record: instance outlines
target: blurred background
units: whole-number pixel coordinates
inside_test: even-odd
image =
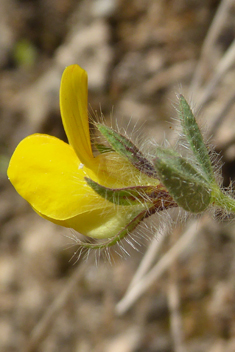
[[[177,130],[174,126],[176,93],[183,92],[198,113],[200,123],[209,142],[215,145],[222,158],[224,185],[228,186],[235,176],[235,46],[234,41],[235,1],[225,0],[0,0],[0,225],[0,352],[29,351],[56,352],[235,352],[235,221],[218,221],[219,214],[213,219],[208,215],[177,226],[168,231],[164,229],[154,235],[151,224],[157,224],[158,215],[148,221],[148,241],[136,251],[124,244],[130,256],[119,257],[113,252],[114,264],[100,258],[97,263],[92,253],[88,259],[72,257],[78,246],[66,237],[70,232],[40,218],[15,191],[7,179],[6,172],[9,160],[17,144],[29,134],[38,132],[50,134],[66,140],[59,113],[59,88],[62,72],[67,65],[77,63],[87,70],[89,78],[89,102],[91,115],[103,113],[107,121],[111,117],[118,121],[118,126],[127,126],[132,134],[139,129],[144,138],[162,143],[166,137],[170,142],[177,138]],[[136,302],[133,296],[119,305],[140,263],[146,267],[137,278],[131,292],[140,296]],[[144,280],[153,266],[154,270],[148,281]],[[175,253],[168,251],[176,247]]]

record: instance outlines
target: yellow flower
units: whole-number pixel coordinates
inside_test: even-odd
[[[106,152],[94,157],[92,152],[87,109],[87,73],[77,65],[73,65],[66,68],[62,77],[60,92],[60,106],[63,124],[69,144],[49,135],[35,134],[24,139],[17,147],[11,159],[8,170],[8,177],[17,191],[33,208],[40,216],[65,227],[70,227],[83,234],[95,238],[109,238],[121,231],[147,207],[146,202],[141,202],[137,204],[128,206],[116,205],[98,195],[86,182],[85,177],[105,187],[116,188],[150,185],[159,185],[159,180],[150,178],[136,168],[124,157],[113,151]]]

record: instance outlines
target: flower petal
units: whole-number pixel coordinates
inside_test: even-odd
[[[69,142],[75,151],[78,157],[83,164],[92,168],[93,157],[90,139],[87,105],[88,94],[87,81],[87,72],[77,65],[71,65],[66,68],[62,76],[60,91],[60,106],[63,125]]]
[[[103,186],[111,188],[118,188],[136,186],[158,186],[160,183],[159,179],[152,178],[141,172],[136,168],[126,159],[120,155],[115,152],[106,152],[108,153],[101,154],[95,157],[93,165],[93,173],[95,172],[98,180],[97,182]],[[94,181],[95,181],[93,177],[89,177]]]
[[[136,207],[113,207],[109,209],[98,209],[92,210],[76,216],[67,220],[60,221],[52,219],[43,215],[38,212],[39,215],[48,220],[58,225],[66,227],[71,228],[84,235],[93,238],[101,239],[113,237],[122,230],[139,214],[145,210],[145,208],[141,206]]]
[[[58,220],[65,220],[92,209],[97,209],[109,207],[113,207],[113,205],[96,194],[87,184],[83,178],[87,175],[85,167],[80,168],[80,161],[71,146],[56,138],[47,135],[35,134],[24,139],[17,147],[11,159],[8,170],[8,177],[20,195],[29,202],[32,207],[38,212],[48,217]],[[89,169],[89,176],[96,180],[96,178]]]

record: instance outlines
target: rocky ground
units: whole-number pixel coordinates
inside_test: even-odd
[[[112,118],[134,135],[142,134],[144,142],[154,140],[161,144],[166,139],[172,143],[176,139],[178,130],[173,119],[177,114],[173,105],[177,102],[176,93],[183,92],[195,107],[200,108],[199,121],[204,128],[205,135],[220,153],[223,164],[224,186],[235,178],[235,135],[234,120],[235,104],[234,36],[235,4],[230,0],[93,0],[0,0],[0,187],[0,351],[77,352],[233,352],[235,348],[235,228],[234,221],[219,221],[219,215],[214,219],[208,214],[191,222],[176,225],[153,238],[152,223],[155,228],[159,217],[148,219],[146,231],[149,238],[137,251],[125,245],[130,254],[121,258],[112,252],[115,261],[112,265],[102,257],[96,262],[92,252],[88,259],[82,257],[77,261],[73,254],[78,247],[68,239],[70,232],[40,218],[15,191],[7,179],[6,170],[12,152],[21,139],[34,132],[50,134],[66,140],[60,117],[58,96],[61,74],[67,65],[77,63],[88,71],[89,79],[89,102],[91,116],[100,115],[100,109],[107,119]],[[157,254],[157,248],[151,266],[155,266],[157,272],[150,282],[143,281],[143,292],[137,301],[131,298],[125,309],[120,303],[148,247],[153,248],[162,246]],[[177,253],[168,251],[183,237]],[[163,257],[168,259],[163,266],[159,259]],[[187,225],[192,236],[187,238]]]

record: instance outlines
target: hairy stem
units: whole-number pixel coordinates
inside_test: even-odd
[[[212,203],[220,208],[224,209],[228,212],[231,213],[235,213],[235,198],[234,200],[231,196],[227,195],[221,191],[217,186],[213,191],[212,194]]]

